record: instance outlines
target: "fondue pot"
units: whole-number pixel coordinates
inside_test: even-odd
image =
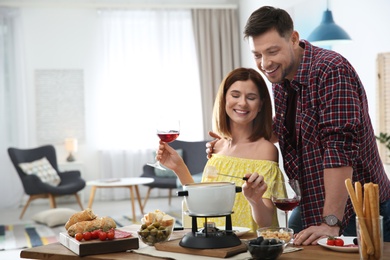
[[[183,185],[183,191],[176,192],[178,196],[184,196],[188,209],[189,215],[206,216],[218,216],[222,215],[231,214],[233,207],[235,199],[236,192],[241,192],[243,188],[235,186],[235,182],[204,182],[200,183],[194,183]]]

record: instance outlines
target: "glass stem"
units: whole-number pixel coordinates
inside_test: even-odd
[[[288,211],[285,211],[285,218],[286,224],[286,228],[288,228]]]

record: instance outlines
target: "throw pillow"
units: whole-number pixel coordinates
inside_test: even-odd
[[[32,220],[33,220],[38,223],[47,225],[49,227],[53,227],[61,225],[65,225],[65,224],[70,218],[73,214],[77,213],[77,211],[72,209],[66,208],[56,208],[47,210],[44,211],[36,214],[32,216]]]
[[[45,156],[43,158],[32,162],[24,163],[20,163],[19,166],[26,174],[34,174],[38,176],[41,180],[41,181],[49,184],[54,186],[58,186],[61,181],[61,180],[57,172],[52,166]]]
[[[155,174],[156,176],[161,177],[172,178],[177,177],[175,173],[171,170],[162,165],[163,168],[167,170],[163,170],[156,168],[154,168]],[[183,157],[183,149],[176,149],[176,151],[179,155],[179,156]],[[156,153],[154,151],[154,158]]]

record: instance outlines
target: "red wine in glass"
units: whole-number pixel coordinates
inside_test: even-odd
[[[272,192],[271,198],[275,206],[279,209],[284,211],[285,213],[286,226],[288,229],[288,211],[292,210],[299,205],[301,197],[301,193],[298,181],[293,179],[285,181],[275,181],[271,186],[271,194]]]
[[[178,138],[180,133],[180,121],[178,120],[163,120],[158,123],[157,130],[157,135],[160,139],[162,141],[168,143],[172,142]],[[166,169],[162,167],[159,161],[154,162],[156,163],[147,163],[147,165],[157,168],[161,170],[166,170]]]
[[[299,202],[299,200],[297,199],[274,199],[273,203],[274,201],[275,206],[281,210],[286,211],[290,211],[294,209],[294,208],[298,206]]]
[[[171,130],[170,132],[166,133],[159,133],[157,134],[161,141],[169,143],[177,139],[179,135],[179,131],[177,131]]]

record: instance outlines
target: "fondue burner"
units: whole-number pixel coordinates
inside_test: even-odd
[[[193,215],[189,214],[190,217],[192,217],[192,231],[186,234],[180,241],[179,245],[183,247],[201,249],[207,249],[220,248],[233,247],[241,244],[241,240],[234,234],[232,227],[231,214],[212,216],[207,216]],[[225,230],[221,230],[216,227],[214,222],[207,222],[207,217],[226,217]],[[197,224],[197,219],[198,217],[206,219],[205,221],[203,229],[198,229]]]

